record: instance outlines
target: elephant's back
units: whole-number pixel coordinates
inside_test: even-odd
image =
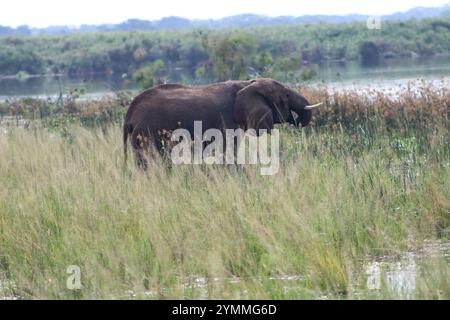
[[[174,129],[179,127],[183,127],[191,129],[194,121],[202,121],[206,127],[216,126],[220,120],[222,111],[227,108],[231,108],[234,101],[234,92],[228,91],[224,86],[190,87],[173,84],[166,84],[144,91],[133,100],[128,110],[125,120],[126,123],[130,123],[134,126],[141,124],[149,127],[156,128]]]
[[[125,118],[125,123],[130,122],[132,118],[135,113],[141,113],[140,109],[144,108],[146,106],[152,106],[151,102],[157,98],[161,90],[171,90],[183,88],[187,88],[185,86],[177,84],[162,84],[164,85],[159,85],[148,89],[142,92],[133,99],[127,111]]]
[[[157,96],[160,91],[171,90],[179,89],[184,88],[189,88],[187,87],[182,85],[176,84],[163,84],[151,88],[146,90],[142,92],[133,99],[130,105],[129,109],[131,109],[135,106],[140,104],[143,101],[145,101],[149,99],[152,99],[152,97]]]
[[[138,109],[149,112],[156,111],[163,113],[168,112],[181,112],[188,111],[193,113],[197,112],[206,111],[203,109],[214,109],[219,106],[227,103],[228,96],[225,94],[221,94],[217,91],[205,90],[202,88],[188,87],[176,85],[170,85],[170,88],[154,88],[142,93],[134,99],[130,106],[130,112],[134,112],[133,109]]]

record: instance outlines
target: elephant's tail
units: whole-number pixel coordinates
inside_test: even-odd
[[[125,164],[127,161],[127,151],[128,141],[128,137],[132,132],[132,125],[126,122],[125,123],[123,129],[123,134],[124,154],[124,158]]]

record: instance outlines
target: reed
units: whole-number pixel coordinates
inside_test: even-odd
[[[52,130],[43,122],[35,121],[28,129],[3,124],[0,134],[0,296],[27,298],[67,298],[71,299],[138,298],[164,299],[171,298],[264,298],[312,299],[324,296],[335,298],[397,298],[398,294],[385,288],[376,293],[360,288],[365,279],[363,267],[369,257],[396,256],[407,250],[419,250],[426,241],[448,241],[450,222],[450,162],[448,115],[449,91],[444,88],[423,96],[411,92],[402,94],[395,102],[380,94],[375,100],[350,93],[327,93],[323,90],[306,91],[312,101],[325,100],[327,107],[317,115],[316,124],[304,130],[281,126],[281,168],[276,176],[261,176],[257,167],[248,165],[243,169],[207,165],[171,167],[157,161],[144,173],[130,162],[124,167],[120,127],[113,125],[86,127],[77,122],[64,125],[64,132]],[[443,256],[427,260],[425,270],[418,273],[417,289],[412,297],[450,299],[448,259]],[[67,290],[67,268],[72,264],[81,268],[82,290]]]

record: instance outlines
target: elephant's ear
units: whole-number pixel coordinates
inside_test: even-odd
[[[235,122],[240,126],[246,129],[255,129],[258,133],[260,129],[272,130],[274,124],[273,111],[273,107],[275,103],[267,91],[267,83],[262,83],[259,81],[253,81],[250,85],[240,90],[236,95],[233,114]]]

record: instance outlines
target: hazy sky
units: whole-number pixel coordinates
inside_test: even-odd
[[[189,18],[214,19],[242,13],[253,13],[271,16],[287,15],[322,14],[340,14],[357,13],[375,15],[381,15],[405,10],[417,6],[438,6],[449,2],[449,0],[316,0],[190,0],[160,0],[156,1],[144,0],[2,0],[0,11],[0,25],[16,26],[25,24],[36,27],[43,27],[51,25],[68,25],[116,23],[132,18],[151,20],[173,15]]]

